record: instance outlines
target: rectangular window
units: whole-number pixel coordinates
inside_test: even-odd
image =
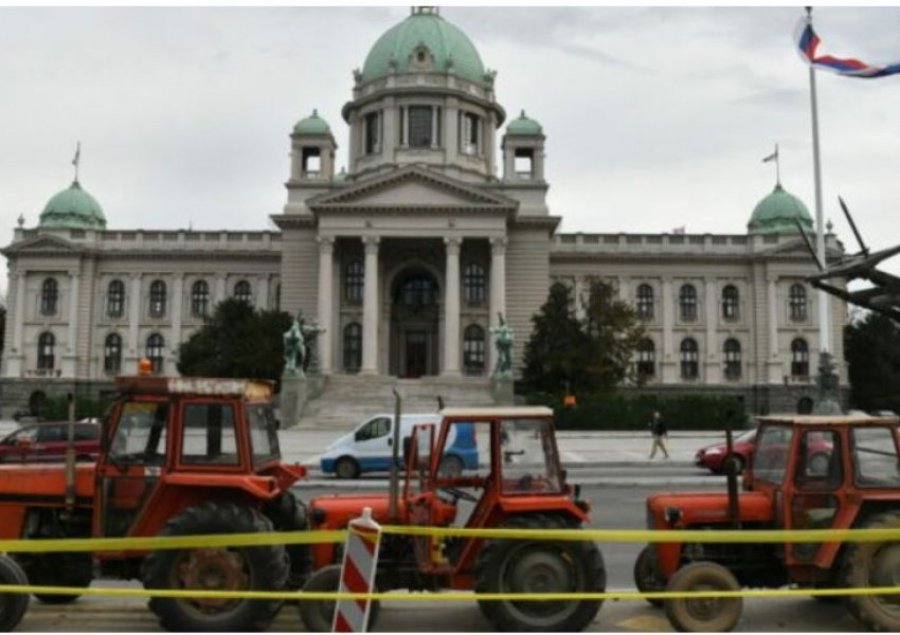
[[[186,404],[183,410],[183,426],[182,459],[183,463],[225,465],[236,465],[239,461],[237,450],[234,414],[231,404],[201,403]]]
[[[376,112],[365,115],[365,150],[366,154],[375,154],[381,152],[381,120],[380,113]]]
[[[534,156],[533,149],[529,148],[516,148],[514,154],[514,171],[517,177],[522,178],[532,178],[533,174],[533,164]]]
[[[277,425],[271,408],[264,405],[253,405],[247,407],[246,411],[248,420],[253,463],[256,463],[280,456],[280,452],[277,431]]]
[[[411,147],[428,148],[434,145],[432,116],[433,118],[433,109],[429,106],[411,106],[409,109],[409,121],[408,144]]]
[[[891,429],[886,427],[854,427],[852,433],[852,454],[854,473],[854,480],[859,487],[886,487],[895,488],[900,486],[900,467],[893,433]]]
[[[462,117],[460,135],[460,151],[465,154],[471,155],[475,155],[479,154],[480,150],[479,131],[480,133],[480,119],[477,115],[470,113],[463,113]]]

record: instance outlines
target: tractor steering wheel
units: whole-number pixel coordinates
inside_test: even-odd
[[[477,502],[477,498],[469,493],[459,489],[451,487],[441,487],[440,490],[446,492],[453,497],[452,505],[456,505],[459,499],[466,500],[472,502]]]

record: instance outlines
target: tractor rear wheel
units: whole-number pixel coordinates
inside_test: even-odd
[[[300,617],[307,630],[311,632],[332,632],[333,617],[337,602],[333,600],[303,600],[301,593],[299,605]],[[342,565],[330,565],[314,572],[303,588],[303,593],[312,592],[335,592],[339,590]],[[380,602],[374,599],[370,604],[368,621],[366,631],[370,631],[376,622],[380,608]]]
[[[655,545],[650,544],[644,547],[636,560],[633,571],[634,580],[637,588],[640,592],[661,592],[666,590],[666,580],[662,575],[659,569],[657,558]],[[647,602],[656,607],[661,607],[663,604],[663,600],[658,598],[645,598]]]
[[[263,512],[271,521],[275,531],[288,532],[309,531],[308,511],[305,505],[296,499],[292,492],[286,490],[272,501],[264,506]],[[286,589],[301,589],[308,577],[311,567],[310,544],[293,544],[285,546],[290,562],[290,573],[286,585]]]
[[[673,627],[679,632],[722,632],[731,631],[737,623],[742,613],[743,598],[674,598],[664,600],[666,614]],[[673,592],[706,591],[737,591],[741,588],[735,577],[728,569],[716,563],[702,561],[689,564],[676,571],[669,581],[666,591]]]
[[[489,540],[484,544],[476,565],[476,593],[566,593],[605,592],[606,576],[602,555],[595,543],[588,541],[556,541],[525,539]],[[480,609],[499,631],[533,632],[538,631],[582,631],[591,623],[601,606],[603,600],[563,600],[543,601],[485,600],[479,602]],[[558,516],[531,514],[511,518],[502,525],[505,529],[574,529],[573,524]]]
[[[289,574],[289,560],[283,545],[267,545],[257,547],[222,547],[156,551],[147,556],[144,562],[144,586],[149,589],[175,589],[215,591],[282,591]],[[148,604],[165,629],[176,631],[210,632],[259,631],[267,627],[283,603],[275,600],[152,598]],[[206,502],[185,510],[170,520],[159,534],[163,536],[185,536],[209,534],[251,533],[269,533],[273,531],[272,523],[254,509],[229,502]]]
[[[12,631],[19,623],[27,610],[29,602],[29,595],[22,593],[0,593],[0,631],[7,632]],[[27,586],[29,582],[25,573],[17,562],[8,556],[0,554],[0,584],[7,585]]]
[[[877,587],[894,587],[900,584],[900,542],[861,542],[848,544],[844,565],[844,586],[848,588]],[[846,597],[848,609],[864,624],[873,631],[900,631],[900,598],[896,595],[852,595]],[[890,512],[875,516],[862,524],[862,528],[873,529],[900,529],[900,512]]]

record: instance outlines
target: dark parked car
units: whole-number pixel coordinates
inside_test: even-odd
[[[23,461],[58,461],[65,459],[69,422],[44,422],[27,425],[11,433],[0,441],[0,462]],[[100,450],[100,439],[101,425],[90,422],[75,422],[74,427],[74,446],[77,460],[94,459]]]

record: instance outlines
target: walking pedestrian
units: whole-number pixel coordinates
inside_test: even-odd
[[[657,448],[662,451],[666,460],[670,457],[665,444],[667,438],[667,429],[662,419],[659,411],[654,411],[650,422],[649,427],[653,440],[649,457],[651,459],[655,458]]]

